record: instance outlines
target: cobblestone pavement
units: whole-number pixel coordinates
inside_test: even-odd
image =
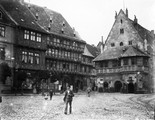
[[[154,95],[150,95],[144,94],[145,95],[133,94],[109,93],[91,93],[91,96],[89,97],[84,93],[77,94],[76,93],[73,102],[73,112],[74,113],[65,115],[64,113],[64,109],[65,105],[63,101],[63,95],[55,95],[51,101],[50,100],[46,100],[40,95],[8,96],[3,96],[3,102],[0,106],[0,112],[1,120],[153,120],[154,113],[153,112],[153,108],[155,100],[155,96]]]

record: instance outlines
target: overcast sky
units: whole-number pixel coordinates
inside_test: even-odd
[[[97,45],[100,40],[101,42],[101,36],[103,36],[104,40],[105,41],[111,29],[114,22],[115,11],[119,12],[120,10],[121,9],[128,8],[129,14],[129,18],[133,20],[135,14],[138,20],[138,23],[149,30],[155,30],[155,0],[26,0],[24,1],[28,2],[41,6],[46,7],[50,9],[58,12],[62,14],[65,19],[67,20],[71,27],[74,27],[78,32],[83,40],[85,40],[88,44],[92,44]]]

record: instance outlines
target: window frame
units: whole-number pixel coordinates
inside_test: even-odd
[[[5,27],[4,26],[0,26],[0,37],[5,37]]]
[[[42,35],[39,33],[37,33],[36,40],[38,42],[42,42]]]

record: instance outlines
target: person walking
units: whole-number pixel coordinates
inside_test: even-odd
[[[50,101],[51,99],[52,101],[53,91],[51,88],[49,92],[50,97]]]
[[[64,114],[67,114],[68,106],[69,103],[69,112],[71,115],[72,111],[72,102],[74,95],[73,91],[70,89],[70,86],[68,86],[66,92],[65,90],[65,94],[64,99],[63,99],[66,104],[65,103],[66,107],[65,105],[65,110]]]
[[[88,87],[87,90],[88,97],[90,97],[91,87]]]

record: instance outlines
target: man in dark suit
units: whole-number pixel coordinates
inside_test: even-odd
[[[66,92],[65,90],[64,102],[66,103],[65,110],[64,114],[67,114],[68,106],[69,103],[69,112],[71,115],[72,111],[72,102],[74,95],[73,91],[70,89],[70,86],[68,86]]]

